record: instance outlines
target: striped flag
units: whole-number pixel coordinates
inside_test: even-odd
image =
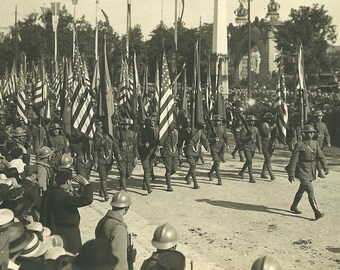
[[[55,106],[56,108],[60,107],[60,97],[61,97],[60,93],[62,86],[62,69],[61,69],[56,72],[55,72],[52,83],[52,89],[54,94],[56,98],[56,102]]]
[[[211,119],[212,115],[212,105],[213,107],[212,100],[213,102],[212,93],[212,88],[211,75],[210,64],[210,60],[208,63],[208,70],[206,86],[205,99],[205,107],[208,114]]]
[[[155,107],[154,109],[157,114],[159,112],[160,96],[160,82],[159,80],[160,76],[159,71],[159,67],[158,60],[156,60],[156,64],[155,81],[155,89],[154,96],[156,105],[156,109]]]
[[[51,110],[50,99],[48,99],[47,98],[46,103],[44,107],[43,113],[43,117],[46,119],[52,119],[51,116]]]
[[[117,101],[119,110],[121,115],[125,115],[125,108],[127,100],[127,90],[126,86],[127,80],[127,64],[125,59],[125,61],[122,59],[121,67],[120,80],[119,92]]]
[[[303,126],[307,120],[309,112],[310,112],[310,107],[308,97],[307,89],[305,80],[304,67],[303,47],[304,46],[300,45],[298,55],[298,71],[299,83],[298,87],[299,91],[299,110],[301,117],[301,127],[304,127]]]
[[[18,79],[17,88],[17,111],[18,115],[22,118],[26,125],[28,123],[26,108],[26,96],[25,92],[26,82],[26,78],[25,78],[23,65],[21,65]]]
[[[276,122],[277,134],[277,138],[279,142],[285,145],[286,143],[286,139],[288,124],[288,109],[286,99],[286,89],[284,71],[282,55],[282,53],[281,53],[278,72],[278,83],[276,91],[276,96],[274,106]]]
[[[139,112],[138,118],[139,122],[142,122],[146,118],[145,107],[144,103],[143,96],[139,79],[139,75],[137,65],[136,57],[136,53],[134,53],[133,56],[134,77],[134,88],[136,92],[137,96],[137,102],[136,107],[138,107],[137,109]]]
[[[134,72],[133,65],[129,65],[128,72],[127,88],[126,93],[126,98],[127,102],[126,105],[126,109],[128,116],[132,119],[134,119],[136,114],[136,109],[134,95],[134,84],[135,86],[134,77]]]
[[[63,125],[64,130],[67,135],[71,137],[71,112],[70,91],[70,78],[72,81],[72,74],[69,70],[69,65],[68,60],[64,57],[62,83],[62,87],[60,93],[60,100],[61,114]]]
[[[17,78],[16,63],[14,58],[13,62],[12,69],[8,79],[8,91],[5,91],[9,94],[7,95],[13,95],[17,92],[16,89],[16,82]]]
[[[174,128],[174,100],[173,93],[171,85],[170,77],[167,60],[166,59],[165,52],[163,52],[162,74],[160,94],[160,99],[159,122],[159,141],[160,139],[159,145],[163,145],[166,140],[173,130]]]
[[[47,75],[45,71],[44,64],[41,60],[40,63],[37,68],[33,68],[34,72],[34,83],[33,90],[34,88],[33,99],[33,104],[35,108],[39,109],[43,107],[47,98],[48,92],[48,80]]]
[[[144,84],[143,91],[142,95],[144,104],[144,108],[146,112],[149,110],[150,103],[149,100],[149,96],[148,79],[148,73],[149,75],[148,67],[148,63],[146,63],[144,71],[143,86]]]

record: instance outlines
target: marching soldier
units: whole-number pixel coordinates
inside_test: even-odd
[[[107,183],[108,175],[111,170],[113,162],[113,140],[110,138],[108,133],[103,128],[103,123],[100,121],[96,121],[96,132],[94,136],[94,152],[95,166],[98,170],[100,181],[99,196],[104,198],[105,202],[109,200],[107,189]]]
[[[274,150],[275,142],[275,138],[273,132],[273,131],[276,126],[274,122],[274,117],[272,113],[268,112],[264,115],[263,119],[265,120],[261,123],[259,130],[261,139],[262,151],[265,160],[264,161],[261,176],[261,178],[268,179],[267,172],[268,171],[271,181],[275,180],[275,176],[273,174],[271,162],[271,158]]]
[[[291,119],[289,121],[289,127],[287,133],[287,143],[289,147],[289,150],[292,152],[294,149],[295,144],[300,140],[301,140],[301,134],[300,130],[301,130],[300,124],[299,113],[295,112],[292,115]]]
[[[176,127],[174,127],[171,133],[168,137],[164,144],[162,151],[162,156],[164,165],[166,170],[165,175],[166,182],[167,186],[167,191],[172,192],[173,190],[170,177],[177,171],[178,167],[178,160],[179,156],[178,151],[178,131]]]
[[[300,180],[300,185],[298,190],[294,198],[293,204],[291,206],[290,210],[296,214],[300,214],[302,213],[297,207],[304,193],[307,192],[309,202],[313,210],[315,215],[316,221],[325,215],[319,211],[314,195],[314,191],[312,181],[316,179],[316,160],[319,159],[322,166],[327,176],[329,170],[327,166],[326,160],[324,155],[319,144],[312,139],[316,130],[312,125],[305,125],[301,131],[303,136],[301,141],[298,141],[291,156],[290,161],[286,168],[288,175],[289,182],[293,182],[295,177]]]
[[[184,149],[185,156],[189,164],[189,170],[185,178],[187,182],[187,184],[191,184],[190,178],[191,176],[194,183],[194,189],[198,189],[200,188],[197,182],[196,175],[196,168],[197,162],[199,158],[199,147],[200,147],[202,143],[203,145],[208,152],[209,150],[209,143],[203,130],[203,125],[199,124],[195,125],[195,130],[192,134],[191,129],[192,128],[188,128],[185,130],[185,134],[184,136],[185,140],[185,144]]]
[[[213,129],[214,130],[209,130],[209,139],[211,155],[213,160],[213,164],[208,174],[209,180],[211,181],[213,180],[212,175],[215,170],[216,174],[216,175],[218,179],[218,185],[222,185],[222,182],[220,174],[220,165],[222,158],[223,160],[225,146],[228,145],[228,141],[227,134],[225,129],[222,125],[222,120],[223,120],[220,115],[214,115],[213,119],[212,120],[214,124]]]
[[[141,160],[144,173],[143,184],[143,189],[148,191],[149,195],[152,191],[150,184],[150,177],[152,170],[157,149],[158,142],[159,138],[158,130],[154,127],[153,128],[153,123],[151,119],[147,117],[143,122],[144,126],[137,134],[137,144],[139,156]]]
[[[330,137],[329,132],[327,126],[323,121],[322,123],[322,119],[324,115],[322,111],[318,110],[313,115],[313,124],[316,130],[315,138],[314,138],[318,143],[322,151],[324,148],[326,144],[328,146],[326,147],[331,147]],[[316,166],[318,173],[318,177],[322,178],[326,178],[325,177],[323,173],[322,168],[320,161],[316,160]]]
[[[92,154],[93,142],[83,134],[79,132],[77,132],[73,137],[73,148],[75,160],[75,169],[76,173],[82,176],[86,179],[88,180],[90,179],[90,175],[93,164]]]
[[[125,191],[127,191],[127,179],[131,174],[137,162],[137,148],[136,133],[129,129],[132,124],[132,119],[124,118],[120,123],[117,130],[114,134],[114,153],[118,164],[117,165],[120,174],[120,178],[119,180],[120,184],[120,188]]]
[[[234,117],[231,127],[231,130],[233,134],[234,138],[236,144],[232,154],[233,159],[237,158],[235,156],[237,152],[239,153],[239,157],[241,162],[244,162],[244,157],[242,148],[242,144],[240,140],[240,133],[242,128],[242,124],[241,120],[236,117]],[[241,107],[237,110],[241,113],[245,112],[244,111],[243,107]]]
[[[256,120],[257,120],[255,116],[253,115],[247,115],[248,131],[246,127],[242,127],[240,134],[240,139],[243,145],[243,149],[246,160],[239,174],[243,180],[244,178],[244,173],[247,168],[248,168],[249,178],[249,182],[254,183],[256,182],[253,176],[253,168],[252,166],[253,162],[252,160],[254,156],[256,148],[258,148],[260,153],[261,154],[262,154],[262,150],[260,137],[259,132],[256,126],[254,126]]]

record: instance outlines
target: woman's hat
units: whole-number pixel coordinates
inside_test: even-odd
[[[38,237],[35,233],[31,233],[33,234],[33,237],[29,243],[25,246],[20,255],[20,257],[29,257],[33,258],[42,256],[47,250],[45,246],[42,241],[39,241]]]

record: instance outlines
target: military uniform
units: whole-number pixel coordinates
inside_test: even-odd
[[[107,133],[103,131],[97,131],[94,136],[94,151],[95,161],[98,165],[98,171],[100,179],[100,184],[99,195],[104,196],[105,200],[108,200],[107,185],[108,174],[111,170],[113,162],[113,140],[109,137]]]
[[[95,230],[95,235],[96,239],[103,239],[107,241],[111,244],[112,248],[112,252],[114,256],[118,258],[118,263],[114,269],[119,270],[128,270],[127,253],[127,237],[128,235],[127,226],[124,221],[123,216],[119,213],[115,211],[109,210],[107,213],[98,223]]]
[[[251,134],[247,134],[249,133],[245,127],[241,128],[240,139],[243,145],[243,149],[246,160],[240,172],[241,179],[242,178],[244,178],[244,173],[247,168],[248,168],[249,177],[249,181],[253,183],[255,182],[253,175],[253,168],[252,166],[253,162],[252,160],[254,156],[256,148],[258,148],[260,152],[261,153],[262,153],[262,149],[260,135],[257,127],[253,126],[249,126],[249,131],[250,129]]]
[[[190,177],[191,176],[194,183],[194,188],[197,189],[199,188],[196,177],[196,168],[197,162],[199,158],[199,147],[200,147],[202,143],[206,150],[210,149],[209,148],[209,143],[207,138],[203,130],[204,129],[196,129],[191,135],[191,129],[187,128],[184,135],[185,141],[184,151],[185,155],[190,167],[188,172],[185,178],[188,184],[191,184]]]
[[[309,202],[314,212],[317,219],[321,217],[321,214],[317,207],[317,204],[314,196],[314,192],[313,188],[312,181],[316,179],[316,160],[319,159],[325,171],[328,171],[326,160],[321,148],[317,142],[313,140],[309,140],[303,139],[296,144],[289,163],[286,168],[290,182],[296,177],[300,180],[300,185],[298,190],[296,194],[292,205],[291,210],[297,213],[302,213],[297,210],[297,206],[300,201],[302,197],[304,192],[307,192]]]
[[[139,156],[141,160],[144,173],[143,184],[143,189],[147,189],[149,194],[153,191],[150,186],[150,177],[153,166],[156,153],[157,149],[159,136],[157,128],[152,127],[152,123],[151,119],[147,118],[146,117],[145,124],[150,126],[149,127],[145,127],[140,130],[137,134],[137,144]]]
[[[38,169],[37,177],[39,186],[42,191],[46,191],[48,187],[49,188],[55,186],[53,175],[54,174],[54,170],[50,164],[42,160],[39,160],[36,162]]]
[[[79,136],[73,138],[73,149],[75,157],[75,169],[76,173],[82,176],[88,180],[90,179],[90,175],[93,163],[92,156],[92,147],[93,141],[81,134],[79,134]]]
[[[169,252],[169,250],[158,250],[152,254],[151,257],[144,261],[142,265],[140,270],[157,270],[157,262],[159,258],[161,255]]]
[[[49,136],[49,141],[46,137],[45,141],[45,145],[49,146],[51,148],[55,151],[51,159],[51,165],[54,167],[56,167],[63,153],[69,153],[68,141],[65,135],[51,135],[53,136]]]
[[[171,181],[170,176],[174,174],[177,171],[178,167],[179,160],[178,143],[178,132],[177,128],[175,128],[168,137],[165,142],[162,149],[162,156],[164,165],[166,170],[165,175],[166,182],[167,186],[167,191],[173,191],[171,184]]]
[[[262,170],[261,175],[262,178],[268,178],[266,174],[267,170],[269,174],[271,179],[272,180],[276,179],[275,178],[273,174],[271,162],[271,158],[274,150],[275,139],[274,137],[273,130],[275,126],[271,125],[267,122],[266,121],[260,124],[259,130],[261,139],[262,151],[265,160],[264,161]]]
[[[244,157],[242,148],[242,144],[240,140],[240,135],[243,123],[242,125],[242,123],[236,116],[233,120],[231,127],[231,130],[234,137],[235,143],[236,144],[234,149],[232,153],[233,158],[235,159],[235,156],[237,152],[239,153],[239,157],[241,162],[245,161],[244,160]]]
[[[213,160],[213,164],[208,174],[209,180],[212,181],[212,175],[215,170],[216,174],[216,175],[218,179],[218,185],[222,185],[222,182],[220,174],[220,163],[223,159],[225,146],[228,145],[228,140],[227,133],[225,127],[221,125],[218,125],[213,127],[212,126],[213,130],[209,130],[208,135],[209,133],[209,140],[211,155]],[[222,121],[222,119],[218,119],[215,117],[215,121]]]
[[[137,148],[136,133],[133,131],[128,129],[126,130],[120,130],[121,127],[118,127],[119,130],[116,130],[114,134],[114,153],[117,161],[117,165],[120,175],[120,187],[126,191],[127,183],[126,184],[127,179],[131,174],[135,166],[135,161],[138,154],[137,152]]]

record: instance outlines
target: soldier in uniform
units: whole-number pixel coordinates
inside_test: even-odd
[[[295,112],[294,112],[289,122],[289,127],[287,133],[287,143],[290,151],[292,152],[294,149],[295,144],[300,140],[301,140],[301,136],[300,129],[301,129],[300,124],[299,113]]]
[[[312,125],[305,125],[301,131],[303,136],[301,141],[298,141],[291,156],[290,161],[286,168],[288,175],[289,182],[293,182],[295,177],[300,180],[300,185],[290,209],[293,213],[298,214],[302,213],[297,207],[304,193],[307,192],[309,202],[314,212],[316,221],[325,215],[319,211],[314,194],[314,190],[313,188],[312,181],[316,179],[316,160],[319,159],[327,176],[329,170],[327,166],[326,160],[321,148],[317,142],[312,139],[316,130]]]
[[[177,171],[178,167],[179,158],[178,149],[178,132],[177,128],[173,126],[173,130],[172,131],[166,140],[161,151],[162,153],[163,162],[166,170],[165,175],[166,182],[167,186],[167,191],[172,192],[173,190],[171,183],[171,175],[172,175]]]
[[[256,148],[258,148],[260,153],[261,154],[262,154],[262,150],[260,137],[259,132],[256,126],[255,125],[256,117],[253,115],[248,115],[246,119],[247,121],[249,130],[245,127],[242,128],[240,134],[240,139],[243,145],[244,154],[246,159],[246,161],[243,166],[239,174],[242,179],[244,179],[244,173],[247,168],[248,168],[249,178],[249,182],[254,183],[256,182],[253,175],[253,165],[252,167],[253,162],[252,160],[254,156]]]
[[[98,223],[95,230],[95,235],[96,239],[103,239],[107,241],[111,244],[112,248],[113,255],[118,258],[118,265],[113,269],[122,270],[128,270],[128,245],[127,247],[128,239],[128,235],[127,226],[124,220],[123,216],[127,213],[132,202],[129,194],[123,190],[113,194],[111,203],[112,209],[107,212],[106,214]]]
[[[73,148],[75,160],[75,169],[76,173],[82,176],[88,180],[90,180],[90,175],[93,164],[92,154],[93,142],[83,134],[79,132],[77,132],[73,137]]]
[[[208,152],[209,150],[209,143],[203,129],[203,125],[199,124],[198,124],[196,125],[195,126],[195,130],[192,131],[189,127],[185,130],[184,139],[185,137],[184,150],[185,156],[189,164],[189,170],[185,178],[187,182],[187,184],[191,184],[190,178],[191,176],[194,183],[194,189],[198,189],[200,188],[197,182],[196,175],[196,168],[197,162],[199,158],[199,148],[203,143],[203,145]]]
[[[141,267],[141,270],[159,269],[155,266],[157,266],[157,262],[160,256],[170,251],[171,250],[176,250],[177,244],[179,240],[178,234],[176,230],[173,226],[168,223],[166,223],[157,227],[155,231],[154,232],[153,238],[151,242],[153,246],[157,249],[148,259],[144,261]]]
[[[267,173],[268,171],[271,181],[275,180],[275,176],[273,174],[271,162],[271,158],[274,150],[275,142],[275,134],[273,134],[274,130],[276,126],[274,122],[274,117],[272,113],[268,112],[263,116],[263,121],[260,125],[259,130],[261,139],[262,151],[265,160],[264,161],[262,170],[261,174],[261,178],[268,179]]]
[[[110,138],[108,133],[103,128],[103,123],[100,121],[96,121],[96,132],[94,136],[94,153],[95,165],[98,169],[100,180],[99,196],[103,197],[106,202],[109,198],[107,191],[107,183],[108,175],[111,170],[113,162],[113,140]]]
[[[327,126],[323,121],[322,123],[322,119],[324,115],[322,111],[318,110],[313,115],[313,124],[316,130],[315,137],[314,139],[317,141],[322,151],[324,148],[326,144],[328,146],[326,147],[331,147],[331,144],[329,132]],[[323,178],[325,178],[320,161],[318,159],[316,162],[316,166],[318,173],[318,177]]]
[[[213,164],[208,174],[209,180],[211,181],[213,180],[212,175],[215,170],[216,174],[218,181],[218,185],[222,185],[222,182],[220,174],[220,165],[222,158],[223,160],[225,146],[228,145],[228,140],[227,133],[225,129],[222,125],[222,120],[223,120],[220,115],[214,115],[213,119],[212,120],[214,124],[213,125],[213,130],[209,130],[208,135],[209,133],[209,141],[212,159],[213,159]]]
[[[27,142],[27,135],[26,131],[22,128],[20,127],[18,127],[12,131],[12,139],[15,143],[17,147],[22,149],[23,151],[23,160],[26,165],[29,165],[30,163],[30,156],[27,152],[26,146]]]
[[[143,124],[145,125],[141,129],[137,134],[137,144],[139,155],[141,160],[144,173],[143,184],[143,189],[148,191],[149,195],[152,191],[150,184],[150,177],[157,149],[159,137],[158,130],[153,126],[153,122],[150,118],[146,118]]]
[[[57,166],[62,154],[71,152],[69,150],[69,143],[66,137],[62,132],[62,129],[59,123],[53,123],[50,127],[49,129],[50,135],[48,138],[46,137],[45,145],[55,150],[54,154],[51,159],[51,163],[53,167]]]
[[[54,180],[54,169],[51,165],[50,162],[52,154],[53,156],[54,151],[45,145],[44,147],[40,149],[38,157],[37,165],[38,169],[38,177],[37,175],[39,185],[41,192],[41,194],[47,190],[47,188],[53,187],[55,185]]]
[[[244,162],[244,157],[242,148],[242,144],[240,140],[240,132],[243,125],[241,120],[239,118],[235,117],[234,118],[231,126],[231,130],[233,134],[234,138],[236,144],[232,154],[233,159],[237,158],[235,156],[237,152],[239,153],[239,157],[241,162]],[[241,113],[245,112],[244,111],[243,107],[239,107],[238,110]]]
[[[114,146],[114,153],[118,164],[117,165],[120,174],[120,178],[119,180],[120,184],[120,188],[125,191],[127,191],[127,180],[130,176],[137,162],[137,148],[136,133],[129,128],[132,124],[132,120],[128,118],[124,118],[120,123],[114,134],[113,144]]]

